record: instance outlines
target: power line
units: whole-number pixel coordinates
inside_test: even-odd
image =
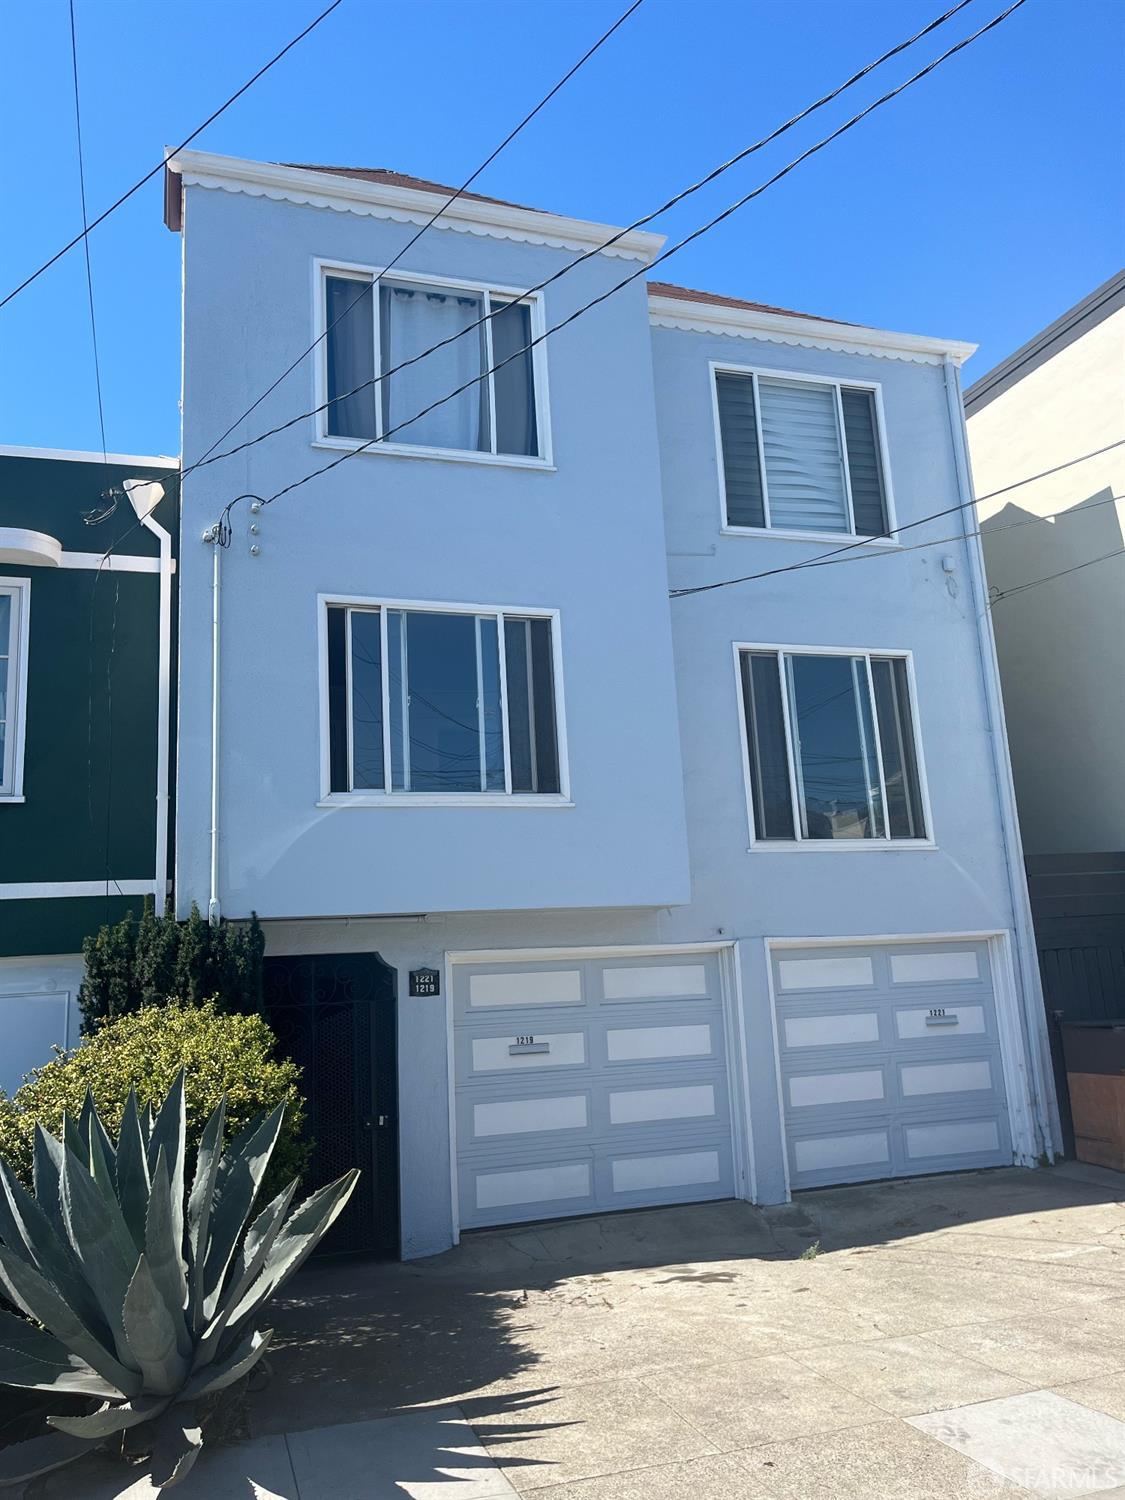
[[[214,451],[298,366],[363,299],[374,295],[374,290],[439,218],[464,194],[471,185],[632,15],[644,0],[632,0],[631,4],[519,122],[403,246],[388,264],[354,299],[247,409],[241,413],[190,468],[195,468],[207,460]]]
[[[91,259],[88,237],[88,220],[85,182],[83,140],[80,106],[74,0],[69,0],[69,12],[74,100],[79,178],[86,274],[100,435],[103,461],[108,464],[107,449],[97,336]]]
[[[670,590],[670,597],[677,598],[762,579],[815,566],[869,545],[873,542],[893,537],[928,522],[972,508],[988,499],[1074,466],[1125,444],[1124,438],[1103,448],[1081,455],[1062,464],[1028,477],[996,491],[924,516],[916,520],[852,542],[798,563],[788,564],[750,574],[700,585]]]
[[[1123,547],[1059,571],[997,592],[989,602],[990,608],[1002,599],[1064,576],[1117,556],[1125,555],[1125,547]]]
[[[555,272],[510,300],[517,301],[542,291],[588,260],[610,248],[626,236],[656,219],[780,137],[815,112],[834,100],[874,70],[942,25],[972,1],[959,0],[953,6],[910,37],[884,53],[769,133],[714,168],[698,181],[675,194],[655,209],[620,229],[600,244],[582,253]],[[507,307],[507,302],[446,338],[333,399],[341,401],[385,380],[479,328]],[[212,450],[183,469],[182,479],[203,465],[221,461],[282,432],[299,422],[324,410],[333,403],[325,402],[225,451],[211,456]],[[510,356],[516,359],[529,350],[530,345]]]
[[[34,271],[0,301],[0,309],[29,286],[41,275],[77,245],[164,168],[166,160],[162,159],[92,222],[83,226],[83,230]],[[303,30],[275,55],[175,148],[172,155],[184,149],[333,12],[343,0],[333,1]]]
[[[1024,4],[1027,0],[1014,0],[1005,9],[975,32],[957,43],[905,81],[883,95],[783,167],[771,177],[660,254],[650,265],[644,265],[531,340],[526,345],[392,428],[380,437],[371,439],[283,487],[265,499],[262,504],[269,504],[381,442],[482,381],[572,322],[725,220],[787,175],[803,162],[848,131],[874,111],[932,72],[945,61],[999,25]],[[229,541],[229,514],[236,500],[224,506],[218,526]]]

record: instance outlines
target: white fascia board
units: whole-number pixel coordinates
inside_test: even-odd
[[[169,155],[165,166],[185,183],[411,222],[426,223],[438,209],[443,209],[435,227],[579,250],[599,247],[615,235],[621,235],[605,254],[649,263],[664,244],[665,236],[632,230],[623,232],[614,226],[463,197],[443,208],[450,195],[381,184],[305,168],[266,163],[188,150]]]
[[[840,352],[940,364],[947,355],[959,366],[975,352],[977,344],[889,331],[810,318],[702,303],[660,295],[649,295],[650,319],[654,326],[748,338]]]
[[[173,470],[179,469],[179,458],[164,456],[147,456],[87,451],[0,444],[0,456],[81,462],[108,463],[122,465],[133,465]]]

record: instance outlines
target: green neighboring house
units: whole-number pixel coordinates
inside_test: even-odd
[[[0,1086],[12,1091],[28,1068],[50,1059],[51,1045],[75,1043],[82,938],[154,895],[162,905],[169,872],[169,748],[174,686],[173,651],[177,495],[176,460],[0,446]],[[85,519],[114,505],[113,512],[96,525]]]

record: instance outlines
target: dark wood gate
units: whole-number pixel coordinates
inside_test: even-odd
[[[264,962],[263,1009],[283,1052],[301,1067],[313,1156],[299,1195],[304,1196],[356,1166],[362,1171],[351,1201],[323,1243],[320,1254],[364,1253],[396,1258],[400,1255],[396,1038],[397,975],[393,969],[374,952],[267,957]]]

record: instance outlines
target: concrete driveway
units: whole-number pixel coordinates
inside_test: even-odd
[[[920,1497],[1125,1494],[1125,1176],[1069,1164],[1042,1171],[1001,1170],[803,1194],[789,1207],[761,1210],[733,1201],[470,1235],[458,1249],[430,1260],[395,1266],[322,1265],[304,1271],[278,1314],[273,1381],[251,1410],[252,1431],[258,1436],[401,1414],[407,1408],[436,1407],[481,1449],[475,1484],[497,1469],[495,1493],[543,1494],[545,1500],[909,1500]],[[463,1480],[443,1477],[440,1454],[433,1463],[434,1495],[457,1500]]]

